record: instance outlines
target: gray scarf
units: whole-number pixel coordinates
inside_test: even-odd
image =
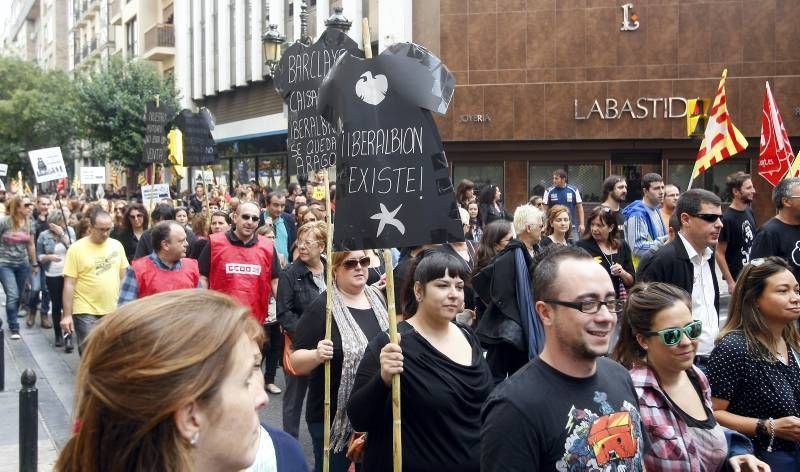
[[[340,292],[334,283],[333,290],[333,298],[332,315],[340,334],[342,342],[343,356],[341,379],[337,395],[337,409],[331,427],[331,446],[334,452],[339,452],[347,446],[352,428],[346,413],[347,404],[353,387],[357,369],[362,358],[369,341],[351,314],[343,300]],[[388,316],[383,297],[376,288],[367,285],[365,289],[365,294],[383,332],[388,328]]]

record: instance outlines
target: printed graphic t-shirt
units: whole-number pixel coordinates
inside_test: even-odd
[[[750,251],[750,260],[763,257],[772,256],[776,256],[784,258],[790,266],[795,277],[800,281],[800,225],[789,225],[784,223],[774,216],[758,230]]]
[[[606,358],[598,358],[596,374],[587,378],[574,378],[561,373],[537,357],[495,389],[487,401],[482,412],[481,451],[481,471],[597,471],[614,470],[643,471],[643,457],[647,448],[638,409],[637,397],[629,373],[620,365]]]
[[[743,267],[749,260],[749,255],[756,231],[756,224],[754,215],[752,209],[746,208],[743,212],[729,207],[723,213],[722,219],[723,227],[720,232],[719,240],[728,242],[725,253],[726,263],[735,281]]]
[[[121,271],[129,266],[123,245],[117,240],[109,238],[101,245],[93,243],[87,236],[76,242],[67,250],[63,276],[76,278],[75,291],[73,305],[73,314],[105,315],[112,312],[116,309],[121,283],[120,277]]]
[[[27,250],[29,242],[34,238],[35,226],[29,221],[26,226],[16,231],[12,229],[12,224],[11,217],[0,217],[0,264],[29,264],[29,256]]]

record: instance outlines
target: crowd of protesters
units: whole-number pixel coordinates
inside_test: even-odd
[[[304,188],[293,182],[284,190],[241,184],[233,193],[200,184],[182,200],[157,202],[151,209],[134,199],[112,198],[93,201],[73,196],[8,196],[0,223],[0,272],[11,339],[20,339],[19,319],[54,330],[56,347],[81,352],[79,427],[59,460],[58,470],[164,469],[193,463],[225,471],[279,464],[277,470],[305,470],[296,442],[303,409],[313,444],[315,470],[323,470],[324,363],[330,362],[331,471],[392,469],[392,375],[401,374],[404,470],[687,470],[800,470],[800,299],[797,276],[800,271],[800,179],[784,179],[772,193],[777,216],[758,229],[750,207],[754,194],[751,176],[738,172],[726,180],[732,203],[724,212],[718,195],[699,189],[683,192],[654,173],[641,176],[641,200],[627,202],[627,181],[619,175],[606,178],[601,204],[585,209],[578,190],[561,169],[553,173],[553,186],[510,213],[497,186],[463,180],[454,188],[466,242],[392,249],[400,342],[389,342],[384,262],[378,251],[325,252],[328,230],[321,173]],[[266,394],[284,394],[282,431],[258,423],[256,412],[267,404]],[[725,323],[720,325],[720,277],[733,297]],[[152,365],[125,339],[155,343]],[[140,398],[122,408],[121,391],[139,392]],[[247,445],[229,443],[225,434],[248,435]],[[107,448],[110,453],[96,459],[80,448]],[[279,365],[286,373],[283,389],[275,381]],[[326,308],[332,314],[331,335],[326,339]],[[137,438],[141,446],[117,440],[120,434]],[[246,387],[224,386],[236,374]],[[158,334],[183,347],[168,350]],[[335,215],[335,184],[330,184],[331,213]],[[331,264],[333,280],[326,281],[326,265]],[[172,375],[186,382],[168,385]],[[100,324],[103,335],[89,335]]]

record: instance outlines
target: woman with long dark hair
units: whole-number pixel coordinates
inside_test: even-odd
[[[34,205],[27,196],[13,196],[6,205],[6,216],[0,218],[0,281],[6,296],[6,313],[8,325],[11,332],[11,339],[20,339],[18,317],[20,301],[25,285],[32,273],[38,272],[38,264],[35,251],[35,227],[32,223],[31,215]]]
[[[723,425],[750,437],[754,443],[756,456],[773,466],[773,470],[800,470],[800,338],[796,324],[800,314],[800,287],[786,261],[778,256],[751,260],[740,273],[731,301],[727,321],[721,329],[718,342],[710,356],[707,375],[711,385],[712,402],[717,420]]]
[[[593,209],[587,219],[585,232],[582,240],[578,241],[576,245],[585,249],[603,266],[610,276],[618,298],[624,301],[626,289],[632,287],[635,281],[632,254],[626,242],[621,238],[616,216],[608,207],[598,206]]]
[[[132,262],[134,258],[139,240],[149,225],[149,215],[143,204],[136,202],[132,202],[125,208],[122,225],[117,231],[116,227],[111,237],[123,244],[128,261]]]
[[[498,220],[513,221],[512,217],[505,209],[501,202],[502,193],[497,185],[489,184],[482,189],[478,197],[479,209],[479,217],[484,228],[491,223]]]
[[[669,284],[656,282],[639,284],[632,289],[624,309],[620,338],[614,350],[614,357],[630,371],[639,402],[639,413],[653,445],[644,457],[646,470],[668,471],[675,470],[693,472],[721,470],[728,460],[737,470],[746,465],[748,470],[768,470],[755,457],[729,447],[725,431],[716,420],[712,409],[709,383],[702,371],[693,364],[699,337],[702,330],[702,322],[692,318],[690,295],[682,289]]]
[[[403,470],[439,470],[478,471],[480,467],[480,409],[493,387],[492,377],[477,338],[469,328],[454,321],[464,302],[464,284],[469,275],[461,261],[455,256],[435,251],[420,260],[415,269],[405,312],[412,315],[397,326],[401,336],[398,344],[390,343],[386,332],[376,336],[369,345],[360,364],[348,407],[348,413],[355,429],[367,432],[367,445],[363,462],[363,471],[389,471],[392,463],[392,420],[391,379],[394,374],[401,374],[403,461]]]
[[[473,274],[478,272],[488,265],[493,258],[513,239],[513,228],[510,222],[503,220],[499,220],[485,226],[481,239],[476,250],[476,260],[474,265]]]

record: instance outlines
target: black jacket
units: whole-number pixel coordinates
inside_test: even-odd
[[[476,328],[476,333],[483,346],[504,343],[510,344],[519,350],[527,353],[527,344],[525,340],[516,295],[515,280],[516,276],[515,249],[522,248],[527,266],[532,274],[532,260],[523,242],[513,239],[488,265],[473,277],[472,284],[476,293],[487,306]]]
[[[507,212],[502,204],[498,202],[499,212],[493,205],[482,203],[479,206],[479,216],[483,227],[484,227],[494,221],[499,220],[513,221],[513,217]]]
[[[673,241],[656,251],[653,256],[641,262],[636,275],[636,280],[643,282],[665,282],[684,289],[691,295],[694,281],[693,266],[686,249],[680,237],[676,237]],[[715,270],[714,257],[708,260],[712,276],[714,289],[714,303],[718,317],[720,312],[719,299],[719,288]]]
[[[295,331],[298,321],[308,306],[319,296],[320,292],[313,280],[313,274],[301,260],[297,259],[280,274],[276,299],[277,320],[288,333],[290,337],[294,336]],[[323,268],[327,263],[323,259]],[[323,270],[323,278],[326,271]]]

